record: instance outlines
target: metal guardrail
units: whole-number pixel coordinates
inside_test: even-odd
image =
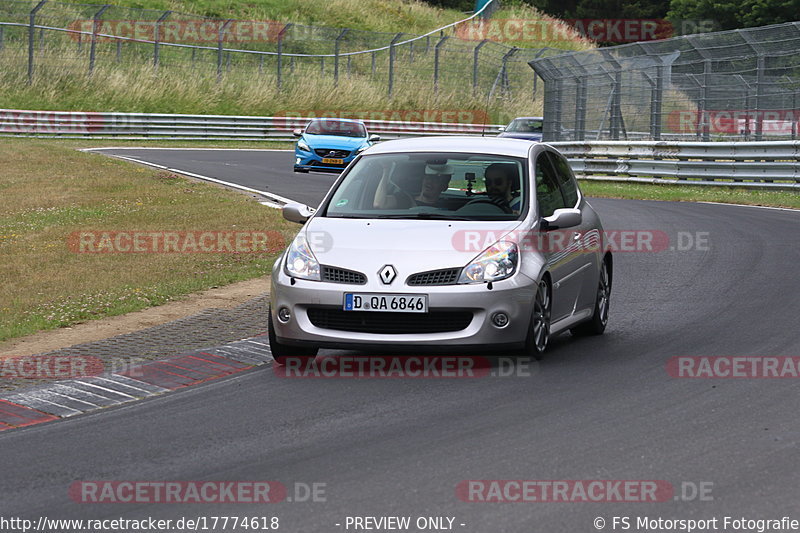
[[[69,138],[157,139],[162,138],[186,140],[241,140],[260,141],[293,140],[292,130],[305,127],[310,119],[301,117],[273,117],[126,113],[62,112],[15,110],[0,109],[0,136],[27,136]],[[496,134],[500,125],[374,120],[363,120],[370,133],[379,134],[386,140],[406,137],[440,135],[479,135],[484,132],[489,135]]]
[[[587,142],[556,142],[550,143],[567,157],[574,172],[585,179],[655,183],[675,183],[688,185],[735,186],[800,190],[800,141],[726,142],[605,141]]]
[[[574,172],[584,179],[693,185],[728,186],[800,190],[800,141],[726,142],[606,141],[577,142],[577,141],[550,143],[567,157]],[[298,117],[272,117],[123,113],[63,112],[12,110],[0,109],[0,136],[115,139],[248,140],[253,141],[293,140],[292,130],[305,127],[309,119]],[[495,135],[500,125],[372,120],[363,120],[371,133],[380,134],[385,140],[407,137],[441,135]]]

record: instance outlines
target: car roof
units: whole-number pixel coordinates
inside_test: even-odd
[[[535,120],[542,121],[544,117],[540,116],[524,116],[522,117],[517,117],[512,120]]]
[[[527,157],[533,143],[532,141],[508,138],[467,136],[438,136],[434,137],[419,137],[388,141],[374,145],[364,153],[379,154],[413,152],[442,152],[488,154],[521,157]]]
[[[309,123],[316,121],[334,121],[352,123],[364,125],[363,120],[351,119],[332,117],[314,117],[316,118],[311,118]]]

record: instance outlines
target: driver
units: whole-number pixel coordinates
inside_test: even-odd
[[[486,169],[484,175],[485,185],[487,193],[490,199],[502,207],[508,206],[513,213],[516,214],[520,213],[521,197],[514,197],[515,189],[515,178],[517,174],[516,168],[512,164],[504,163],[492,163]]]

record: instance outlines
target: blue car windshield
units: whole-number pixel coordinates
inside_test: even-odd
[[[313,121],[308,125],[305,131],[306,134],[323,135],[329,135],[349,137],[366,137],[367,135],[364,125],[356,122],[352,122],[330,119],[322,119]]]
[[[357,161],[337,187],[323,211],[322,216],[348,218],[441,219],[456,220],[520,220],[527,211],[528,182],[527,159],[500,155],[467,153],[437,153],[401,153],[366,155]]]
[[[543,123],[541,119],[514,119],[506,129],[507,132],[522,133],[542,133],[543,129]]]

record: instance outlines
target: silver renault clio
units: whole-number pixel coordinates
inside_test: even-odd
[[[368,350],[466,351],[514,352],[539,358],[551,337],[568,329],[575,335],[602,334],[607,324],[612,277],[612,256],[604,249],[600,219],[582,194],[565,158],[549,145],[514,139],[463,137],[433,137],[383,142],[364,151],[340,176],[317,209],[292,203],[283,208],[284,218],[305,225],[273,267],[268,327],[271,351],[278,364],[288,357],[314,357],[320,348]]]

